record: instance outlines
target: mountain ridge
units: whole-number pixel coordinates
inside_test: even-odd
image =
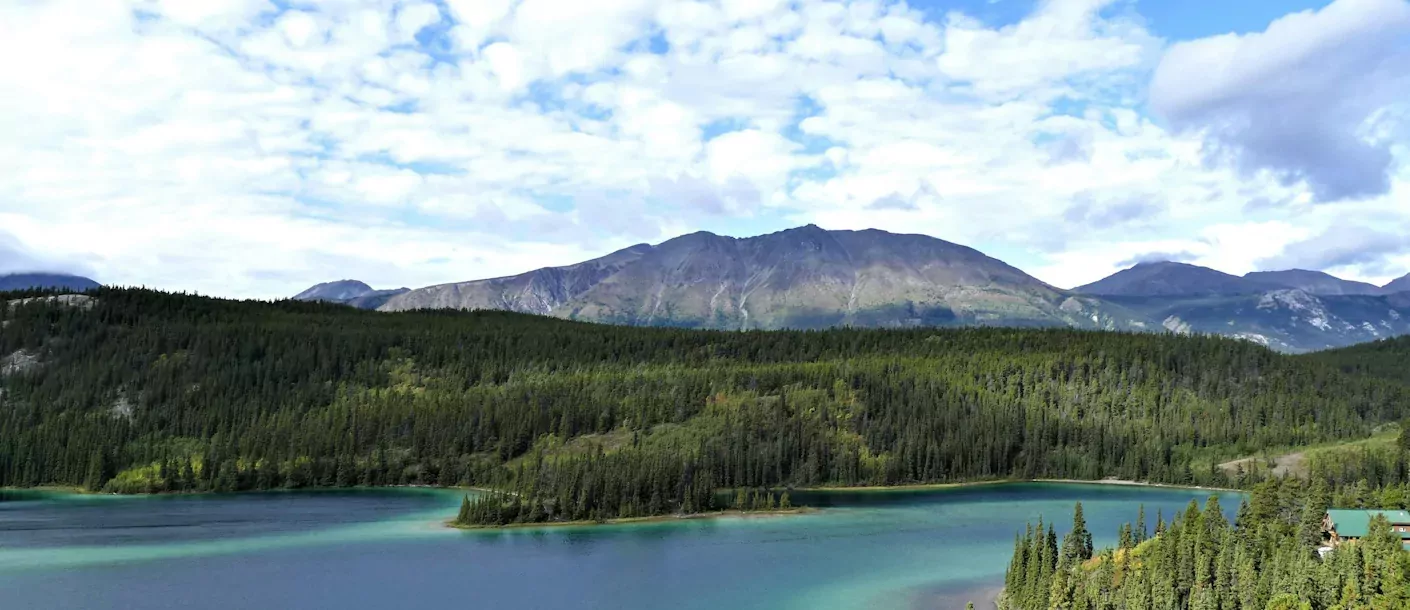
[[[1387,294],[1402,292],[1410,292],[1410,273],[1387,283],[1382,286],[1382,291]]]
[[[1312,294],[1323,295],[1378,295],[1387,293],[1383,288],[1369,283],[1346,280],[1321,271],[1297,269],[1276,271],[1262,271],[1246,273],[1244,278],[1267,284],[1299,289]]]
[[[428,309],[495,309],[614,324],[738,330],[835,327],[1062,326],[1091,329],[1217,334],[1244,339],[1289,352],[1313,351],[1410,333],[1410,298],[1365,293],[1376,287],[1313,271],[1257,272],[1242,277],[1190,264],[1165,261],[1142,263],[1071,291],[1057,288],[977,249],[921,234],[892,233],[875,229],[832,230],[806,225],[758,236],[732,237],[699,230],[654,244],[636,244],[587,261],[492,278],[440,284],[382,295],[369,303],[340,300],[346,304],[388,312]]]
[[[1074,293],[1104,296],[1156,296],[1246,294],[1256,293],[1272,287],[1264,283],[1192,264],[1169,261],[1155,261],[1141,263],[1095,282],[1073,288]]]

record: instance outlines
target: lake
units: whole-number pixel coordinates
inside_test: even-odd
[[[1210,491],[1085,484],[1017,483],[918,491],[798,493],[795,500],[827,507],[807,515],[675,521],[599,527],[566,527],[489,531],[457,531],[439,525],[456,511],[461,493],[447,490],[397,489],[151,497],[80,496],[45,492],[0,492],[0,608],[81,610],[199,608],[207,610],[252,609],[492,608],[497,609],[780,609],[961,608],[971,598],[979,608],[1001,584],[1016,532],[1039,517],[1057,522],[1060,534],[1070,526],[1073,503],[1080,500],[1099,547],[1114,543],[1117,525],[1133,520],[1143,503],[1152,527],[1158,509],[1168,516],[1193,499],[1203,503]],[[1232,515],[1240,496],[1221,492],[1221,500]]]

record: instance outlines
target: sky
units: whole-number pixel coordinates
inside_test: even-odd
[[[381,289],[479,279],[589,259],[629,245],[702,230],[743,237],[800,225],[920,233],[978,248],[1059,287],[1075,287],[1144,260],[1179,260],[1231,272],[1305,267],[1378,284],[1410,272],[1410,0],[914,0],[320,0],[8,0],[0,4],[0,267],[0,273],[43,270],[85,274],[102,282],[233,297],[279,298],[323,281],[355,277]]]

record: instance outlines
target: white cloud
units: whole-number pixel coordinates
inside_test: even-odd
[[[402,41],[411,41],[423,29],[441,21],[440,9],[436,5],[426,2],[417,2],[400,7],[397,12],[397,28]]]
[[[1151,105],[1178,127],[1205,132],[1212,152],[1248,172],[1268,170],[1288,181],[1305,181],[1318,200],[1331,201],[1381,195],[1390,189],[1393,157],[1389,147],[1396,133],[1405,134],[1403,127],[1383,120],[1388,107],[1398,104],[1403,111],[1410,91],[1410,3],[1403,0],[1337,0],[1319,11],[1294,13],[1272,22],[1265,31],[1242,35],[1231,34],[1175,44],[1164,54],[1151,86]]]
[[[1032,16],[1014,25],[996,30],[961,14],[952,14],[945,30],[945,52],[936,59],[941,72],[950,78],[970,84],[976,94],[1002,99],[1048,91],[1053,95],[1059,93],[1053,87],[1070,79],[1101,72],[1107,73],[1139,66],[1145,61],[1155,42],[1139,25],[1122,19],[1104,19],[1099,14],[1117,0],[1044,0]]]
[[[1322,233],[1341,219],[1311,204],[1318,192],[1279,173],[1207,164],[1208,122],[1151,120],[1142,97],[1161,44],[1124,0],[1048,0],[1017,23],[998,28],[957,12],[936,16],[888,0],[758,2],[659,0],[336,0],[281,10],[270,2],[56,2],[0,3],[0,56],[26,58],[0,64],[0,224],[24,259],[81,267],[107,281],[238,296],[282,296],[328,278],[356,277],[380,286],[464,280],[585,259],[624,245],[718,225],[776,230],[778,220],[924,233],[1018,256],[1011,261],[1058,285],[1088,282],[1117,262],[1152,252],[1190,252],[1206,263],[1239,270]],[[1262,86],[1288,68],[1273,57],[1326,55],[1349,35],[1325,24],[1341,10],[1360,34],[1368,14],[1393,25],[1397,0],[1341,0],[1321,13],[1288,19],[1263,34],[1174,46],[1155,75],[1156,106],[1166,118],[1203,117],[1230,108],[1227,92]],[[1373,95],[1360,105],[1310,105],[1313,109],[1356,110],[1325,126],[1358,126],[1361,139],[1396,159],[1410,153],[1395,146],[1409,112]],[[1370,225],[1405,224],[1403,167],[1390,163],[1383,174],[1391,191],[1349,204]],[[1347,273],[1385,274],[1397,255],[1388,253]],[[1231,44],[1241,68],[1223,72],[1216,52]],[[1313,84],[1338,81],[1328,68]]]

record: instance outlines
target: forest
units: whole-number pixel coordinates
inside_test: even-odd
[[[1149,530],[1142,510],[1136,523],[1120,527],[1117,546],[1094,552],[1080,504],[1076,506],[1073,523],[1060,542],[1053,525],[1032,524],[1016,538],[999,605],[1001,610],[1362,610],[1397,610],[1410,607],[1410,555],[1385,517],[1375,516],[1366,538],[1342,544],[1321,557],[1317,548],[1323,545],[1322,517],[1329,507],[1342,507],[1349,490],[1335,490],[1323,482],[1286,478],[1258,483],[1231,522],[1215,496],[1201,508],[1195,501],[1168,521],[1158,514]],[[1369,502],[1368,508],[1381,508],[1378,502]]]
[[[103,288],[82,308],[42,299],[0,304],[0,486],[66,485],[125,494],[372,485],[470,486],[491,489],[469,513],[471,522],[498,523],[600,519],[718,510],[735,506],[742,490],[752,508],[791,488],[949,482],[1021,478],[1124,479],[1207,485],[1250,485],[1214,467],[1217,461],[1269,449],[1358,438],[1407,415],[1407,387],[1392,374],[1370,374],[1363,355],[1284,356],[1249,342],[1206,336],[1000,328],[727,332],[596,325],[496,311],[377,313],[320,303],[233,301],[136,289]]]

